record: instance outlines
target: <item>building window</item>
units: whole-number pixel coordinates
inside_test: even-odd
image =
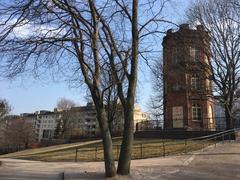
[[[200,81],[196,74],[194,74],[193,76],[192,74],[191,81],[191,89],[194,90],[200,90]]]
[[[200,61],[200,50],[196,48],[192,47],[190,47],[190,56],[192,60],[196,62],[196,61]]]
[[[172,88],[174,92],[180,91],[181,86],[180,85],[179,83],[174,83],[176,84],[173,84]]]
[[[180,50],[176,48],[172,48],[170,54],[170,59],[172,64],[175,65],[179,63],[181,59],[180,52]]]
[[[202,109],[200,105],[198,104],[193,104],[192,107],[192,120],[195,121],[201,121],[202,119]]]

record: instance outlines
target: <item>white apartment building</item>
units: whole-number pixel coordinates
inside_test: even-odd
[[[26,120],[32,123],[36,131],[35,131],[37,138],[38,141],[40,141],[43,139],[52,139],[54,136],[54,132],[56,128],[58,119],[60,114],[49,111],[41,110],[42,111],[37,111],[34,113],[25,113],[20,115]]]

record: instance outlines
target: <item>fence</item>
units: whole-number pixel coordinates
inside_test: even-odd
[[[202,149],[210,145],[214,145],[216,147],[220,141],[223,143],[227,142],[231,142],[231,140],[235,138],[235,131],[239,131],[240,129],[234,129],[210,135],[201,137],[182,140],[174,140],[176,141],[170,140],[171,141],[163,140],[161,142],[145,143],[138,143],[133,145],[132,152],[132,159],[138,159],[164,156],[180,154],[188,154],[194,151]],[[75,162],[80,161],[103,161],[103,147],[98,145],[99,146],[92,146],[85,148],[76,148],[75,155]],[[113,147],[113,154],[116,161],[119,156],[121,145],[116,143]]]
[[[197,121],[197,124],[199,124],[199,127],[195,127],[196,130],[206,131],[211,130],[215,130],[219,131],[222,130],[226,130],[226,118],[224,117],[219,117],[217,116],[213,118],[201,118],[201,120]],[[142,131],[155,130],[159,130],[163,129],[164,124],[164,120],[166,122],[171,122],[174,120],[170,119],[164,119],[166,120],[160,119],[162,120],[150,120],[146,121],[138,122],[136,126],[136,131]],[[240,127],[240,119],[238,118],[234,118],[234,123],[235,121],[234,127],[236,128]],[[179,121],[183,122],[183,124],[189,124],[187,123],[194,121],[191,119],[176,119]],[[181,129],[191,129],[192,131],[191,125],[190,127],[186,126],[185,126]],[[196,121],[195,120],[192,124],[196,123]],[[212,120],[212,124],[211,122]]]

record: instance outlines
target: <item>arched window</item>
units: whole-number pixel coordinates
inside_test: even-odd
[[[193,104],[192,107],[192,120],[195,121],[201,121],[202,119],[202,109],[200,105],[198,104]]]

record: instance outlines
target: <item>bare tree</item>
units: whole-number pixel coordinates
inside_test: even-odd
[[[74,114],[70,111],[71,108],[76,106],[76,103],[74,101],[64,98],[60,98],[57,103],[57,105],[56,107],[59,114],[59,116],[56,129],[55,128],[54,137],[57,138],[66,138],[66,133],[69,133],[67,132],[72,131],[72,118]]]
[[[199,0],[191,6],[188,11],[188,15],[190,22],[195,23],[199,23],[203,25],[209,33],[212,39],[211,44],[211,56],[206,57],[212,66],[208,68],[212,71],[212,79],[214,82],[214,88],[215,94],[218,99],[223,105],[225,109],[225,113],[227,129],[233,128],[234,122],[234,118],[232,113],[232,109],[235,101],[235,97],[236,91],[239,86],[240,80],[239,71],[240,73],[240,24],[238,23],[240,19],[240,13],[239,8],[236,7],[238,3],[234,0],[227,1],[221,0],[209,0],[205,1]]]
[[[162,61],[158,60],[156,60],[153,64],[153,66],[151,66],[152,80],[153,93],[151,97],[150,98],[150,103],[149,103],[152,115],[153,115],[154,120],[158,121],[157,122],[157,127],[160,127],[158,126],[163,125],[163,88],[163,80],[164,76],[163,71],[163,66]]]
[[[36,138],[35,130],[32,123],[30,123],[25,120],[18,117],[14,117],[11,116],[7,117],[6,118],[6,125],[4,133],[5,139],[5,143],[7,147],[16,148],[21,148],[26,149],[28,148],[30,144],[34,142]]]
[[[112,148],[112,141],[106,111],[104,105],[104,99],[106,91],[114,85],[117,87],[118,95],[123,107],[124,115],[124,127],[123,138],[117,172],[120,174],[129,174],[133,139],[133,120],[135,93],[137,81],[138,63],[138,55],[141,54],[141,57],[150,52],[144,44],[149,41],[149,37],[159,33],[159,22],[163,21],[161,14],[164,6],[167,0],[151,1],[139,4],[138,0],[125,1],[119,0],[97,2],[93,0],[84,1],[69,0],[54,0],[50,1],[44,0],[26,0],[22,1],[18,0],[1,6],[0,13],[2,20],[0,24],[0,35],[1,69],[7,77],[14,77],[25,72],[33,72],[36,77],[46,72],[46,70],[52,69],[54,73],[61,72],[64,77],[69,77],[76,82],[84,83],[89,90],[93,101],[95,105],[99,124],[103,141],[105,166],[106,177],[110,177],[115,176],[116,172]],[[111,84],[104,84],[103,77],[108,72],[112,78]],[[139,22],[138,15],[139,6],[143,17]],[[145,46],[140,51],[139,46]]]
[[[11,110],[11,108],[8,102],[4,99],[0,99],[0,121],[7,115],[8,115]]]
[[[73,101],[65,98],[60,98],[57,103],[57,106],[55,106],[59,109],[64,110],[68,110],[72,108],[70,107],[75,107],[76,105],[77,104]]]
[[[122,109],[119,109],[118,98],[117,90],[116,86],[113,86],[107,90],[105,100],[106,109],[108,118],[109,129],[110,129],[112,135],[113,135],[112,132],[114,124],[113,126],[113,124],[116,120],[117,119],[118,111]]]

